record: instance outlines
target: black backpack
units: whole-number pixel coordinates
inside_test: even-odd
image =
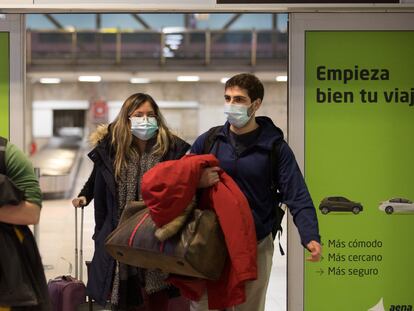
[[[279,239],[279,246],[280,252],[283,256],[285,254],[282,247],[280,243],[280,237],[283,231],[281,223],[284,216],[285,212],[282,208],[281,199],[281,195],[278,189],[277,179],[278,171],[278,163],[279,153],[281,142],[279,141],[273,144],[272,149],[269,156],[270,166],[271,167],[270,174],[271,188],[273,196],[274,201],[277,203],[273,211],[276,220],[272,232],[273,239],[275,239],[277,235]],[[218,154],[219,145],[219,141],[217,141],[217,137],[217,136],[224,126],[217,126],[208,130],[206,137],[204,141],[203,150],[203,154],[207,154],[211,152],[215,143],[217,142],[216,152]]]
[[[0,137],[0,173],[2,174],[6,174],[5,157],[5,151],[7,143],[7,139]]]

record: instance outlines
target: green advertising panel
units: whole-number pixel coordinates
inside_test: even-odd
[[[414,102],[414,31],[307,31],[306,36],[305,57],[305,176],[317,210],[323,245],[323,258],[321,263],[305,263],[305,311],[405,311],[414,309]]]
[[[0,32],[0,136],[9,137],[9,33]]]

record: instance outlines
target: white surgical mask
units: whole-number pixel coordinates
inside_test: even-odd
[[[156,133],[158,129],[158,126],[157,121],[155,117],[132,117],[130,118],[131,124],[131,131],[133,135],[142,140],[146,141],[153,137]]]
[[[224,113],[226,116],[229,123],[234,126],[238,128],[240,128],[246,125],[249,121],[252,115],[248,116],[248,111],[251,106],[252,105],[248,106],[236,104],[231,104],[225,103],[224,106]]]

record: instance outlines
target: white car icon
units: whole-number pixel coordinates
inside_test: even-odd
[[[393,198],[391,199],[380,203],[379,208],[380,210],[385,211],[385,213],[389,214],[401,212],[414,212],[414,203],[411,201],[407,199],[401,198]]]

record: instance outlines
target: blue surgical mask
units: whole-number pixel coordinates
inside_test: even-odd
[[[142,140],[146,141],[152,138],[156,133],[158,129],[158,126],[157,121],[155,117],[132,117],[130,118],[131,124],[131,131],[134,136]]]
[[[229,123],[234,126],[238,128],[241,128],[245,126],[249,121],[251,117],[251,114],[250,117],[248,111],[251,106],[240,105],[236,104],[231,104],[225,103],[224,106],[224,113],[226,116]]]

